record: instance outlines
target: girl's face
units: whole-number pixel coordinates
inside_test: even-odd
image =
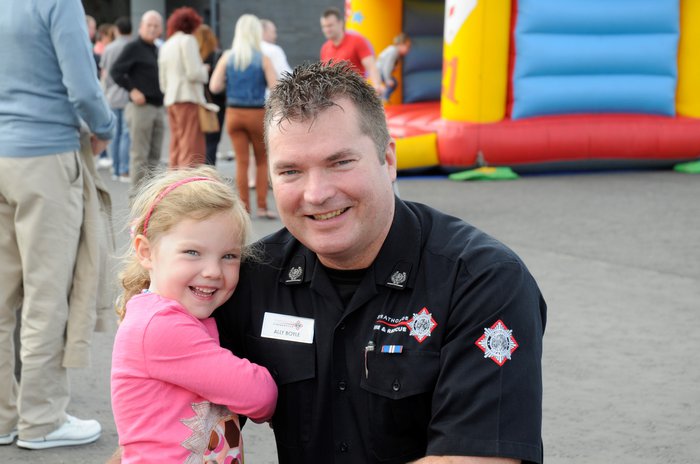
[[[149,271],[151,283],[149,290],[164,297],[178,301],[192,316],[202,319],[209,317],[215,309],[226,301],[232,294],[238,282],[240,266],[241,248],[239,226],[230,213],[222,212],[213,215],[204,220],[184,219],[158,238],[154,243],[143,238],[135,243],[137,253],[143,266]]]

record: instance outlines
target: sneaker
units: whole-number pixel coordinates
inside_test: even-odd
[[[129,175],[120,175],[119,178],[119,182],[126,183],[130,183],[130,179]]]
[[[9,432],[11,433],[5,434],[1,434],[0,437],[0,445],[8,445],[13,443],[18,434],[17,430],[16,429]]]
[[[109,158],[99,158],[97,164],[98,169],[106,169],[111,167],[113,163],[111,159]]]
[[[44,449],[65,446],[82,445],[94,442],[100,437],[101,431],[101,425],[95,420],[82,420],[68,415],[68,419],[61,427],[41,438],[32,440],[27,440],[17,439],[17,447],[28,449]]]
[[[119,176],[115,175],[117,174],[112,174],[111,178],[113,182],[114,181],[118,181],[119,180]]]

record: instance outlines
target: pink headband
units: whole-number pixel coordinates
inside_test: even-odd
[[[149,209],[145,217],[143,225],[143,235],[146,235],[148,224],[151,216],[157,204],[169,193],[176,188],[184,184],[196,181],[213,181],[213,179],[206,177],[189,177],[175,182],[167,187],[158,195]]]

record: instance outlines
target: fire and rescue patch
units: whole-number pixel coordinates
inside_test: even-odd
[[[409,335],[412,336],[420,343],[426,338],[430,336],[432,332],[437,325],[430,312],[425,307],[417,314],[413,313],[413,318],[409,320],[407,325],[410,329]]]
[[[433,331],[438,324],[433,318],[431,313],[424,307],[417,313],[413,313],[413,317],[404,316],[400,318],[394,318],[383,315],[379,315],[375,323],[374,330],[379,330],[383,332],[390,333],[404,332],[409,331],[409,336],[413,336],[421,344],[426,338],[430,336]]]
[[[500,319],[489,328],[484,328],[484,333],[475,343],[484,353],[484,357],[492,359],[497,365],[502,366],[508,360],[510,360],[512,354],[519,346],[512,334],[512,330],[509,330]]]

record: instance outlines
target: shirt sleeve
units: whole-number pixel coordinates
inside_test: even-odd
[[[366,38],[358,34],[355,35],[356,39],[356,50],[358,55],[361,60],[369,56],[374,56],[374,52],[370,43]]]
[[[130,43],[126,44],[119,55],[115,60],[110,70],[110,75],[115,83],[129,92],[134,88],[129,75],[132,63],[131,56],[136,51],[133,46],[131,41]]]
[[[104,140],[112,139],[116,129],[116,118],[109,108],[98,80],[96,63],[87,34],[87,27],[84,20],[84,11],[81,4],[78,0],[61,1],[52,11],[50,22],[50,34],[62,74],[62,81],[67,90],[68,97],[80,117],[97,137]]]
[[[185,70],[185,74],[188,81],[197,82],[204,84],[208,82],[208,74],[201,59],[196,39],[191,35],[187,35],[181,43],[182,50],[181,48]]]
[[[247,416],[257,421],[268,420],[273,414],[277,397],[277,388],[267,369],[235,356],[229,351],[219,346],[215,323],[210,318],[206,323],[174,310],[160,312],[153,316],[144,334],[144,349],[147,371],[150,376],[179,386],[193,392],[214,403],[228,406],[233,412]]]
[[[497,456],[518,458],[526,462],[542,462],[541,434],[542,386],[541,358],[546,306],[534,279],[521,262],[506,262],[492,265],[475,275],[469,275],[466,270],[460,273],[461,282],[455,284],[454,303],[448,321],[446,340],[440,352],[440,373],[433,397],[433,415],[429,430],[428,455]]]

